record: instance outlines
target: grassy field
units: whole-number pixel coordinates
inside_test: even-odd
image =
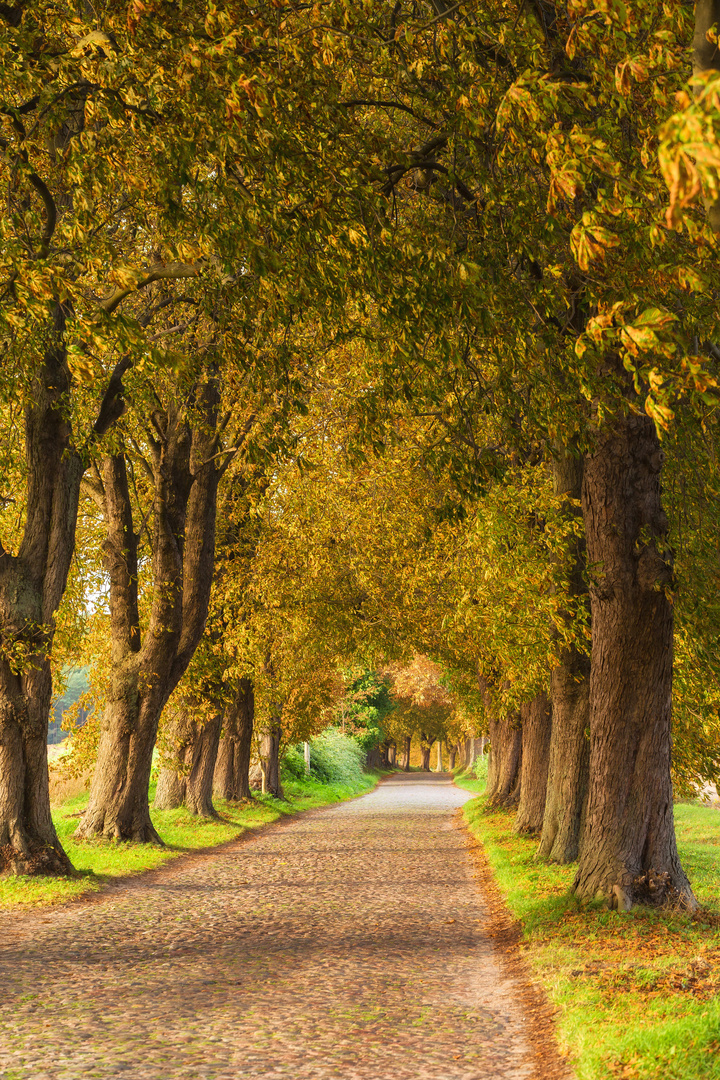
[[[527,958],[559,1009],[558,1026],[562,1049],[569,1054],[579,1080],[720,1080],[720,809],[682,802],[675,807],[679,851],[702,909],[696,917],[637,909],[623,915],[596,905],[580,905],[569,893],[576,868],[543,865],[535,860],[536,841],[518,837],[512,831],[514,812],[487,812],[482,795],[466,804],[465,815],[472,832],[482,841],[497,881],[523,931]],[[485,782],[462,776],[456,779],[460,786],[480,793]]]
[[[355,785],[324,784],[312,779],[284,783],[287,802],[268,796],[257,795],[251,804],[233,804],[218,800],[214,801],[221,819],[213,821],[190,815],[184,810],[160,811],[150,808],[153,822],[166,847],[105,841],[77,842],[73,839],[79,816],[87,802],[87,792],[66,800],[53,809],[53,816],[60,839],[77,872],[77,876],[48,879],[21,877],[0,877],[0,908],[57,904],[97,890],[111,879],[152,869],[187,852],[217,845],[239,837],[246,831],[301,811],[353,798],[370,790],[377,784],[379,774],[368,774]]]

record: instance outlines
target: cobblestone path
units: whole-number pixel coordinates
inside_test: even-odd
[[[464,835],[455,822],[455,812],[469,796],[442,777],[412,774],[394,777],[363,798],[290,820],[208,856],[201,856],[114,890],[100,902],[0,919],[0,1076],[5,1080],[65,1080],[126,1077],[130,1080],[330,1080],[530,1080],[534,1075],[520,1006],[513,1003],[513,984],[504,980],[482,927],[484,913]]]

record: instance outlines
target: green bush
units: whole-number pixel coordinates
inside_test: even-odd
[[[362,779],[365,753],[354,738],[345,735],[335,728],[329,728],[310,742],[310,762],[311,772],[320,780],[325,783],[355,784]]]
[[[289,779],[300,780],[304,778],[306,774],[304,755],[299,746],[295,745],[287,748],[283,757],[281,764],[282,779]]]
[[[475,762],[472,770],[478,780],[486,780],[488,774],[489,754],[486,752],[478,757]]]

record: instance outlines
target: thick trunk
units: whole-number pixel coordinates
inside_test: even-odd
[[[547,794],[538,857],[553,862],[564,864],[577,859],[582,839],[588,790],[590,745],[589,736],[589,690],[590,658],[575,649],[564,650],[551,678],[551,691],[553,718],[549,754]]]
[[[49,657],[55,629],[55,614],[64,593],[73,552],[78,504],[83,465],[72,449],[66,406],[70,385],[64,341],[66,310],[57,304],[53,326],[48,332],[46,350],[25,416],[25,447],[27,470],[26,513],[24,533],[17,557],[0,549],[0,636],[17,650],[22,671],[19,675],[10,655],[0,661],[0,870],[23,874],[60,874],[72,871],[58,838],[50,814],[47,756],[47,734],[52,685]]]
[[[49,661],[38,659],[39,668],[23,677],[13,673],[6,661],[0,662],[0,871],[26,875],[72,873],[72,867],[57,837],[50,810],[47,753],[47,731],[51,694],[51,679]]]
[[[153,445],[154,504],[153,515],[152,604],[148,628],[141,644],[137,596],[137,534],[134,529],[125,458],[122,453],[104,462],[98,496],[106,521],[105,561],[110,581],[110,596],[113,673],[108,703],[102,719],[98,757],[87,808],[75,835],[81,838],[97,836],[142,842],[161,842],[150,819],[148,790],[153,753],[161,712],[186,669],[205,627],[212,579],[218,474],[213,457],[217,444],[213,434],[217,413],[218,393],[212,380],[197,389],[196,407],[202,418],[194,429],[179,408],[173,407],[153,420],[159,438]]]
[[[589,695],[590,657],[575,647],[563,649],[551,677],[552,725],[549,758],[546,804],[538,853],[539,858],[563,864],[577,860],[580,847],[587,797],[589,773]],[[558,494],[566,494],[577,500],[581,498],[583,467],[582,458],[574,456],[561,447],[553,463],[554,490]],[[584,540],[577,539],[573,567],[568,586],[570,600],[577,600],[587,593]]]
[[[388,750],[388,763],[390,767],[396,767],[397,761],[397,747],[394,742],[389,745]]]
[[[521,706],[522,739],[520,797],[514,828],[519,833],[534,835],[539,833],[543,824],[546,796],[551,730],[551,709],[547,694],[541,693],[533,701]]]
[[[451,772],[455,770],[456,761],[458,750],[458,744],[454,744],[448,748],[449,770]]]
[[[151,821],[148,797],[148,791],[159,716],[165,701],[150,687],[143,694],[137,669],[125,667],[113,673],[111,692],[102,718],[98,756],[91,787],[90,801],[76,833],[81,838],[96,836],[141,842],[162,843]]]
[[[401,768],[405,771],[410,771],[411,738],[411,736],[405,736],[404,739],[403,756]]]
[[[281,738],[281,725],[279,719],[273,718],[265,729],[261,732],[260,741],[260,763],[262,774],[262,791],[280,798],[284,798],[280,775],[280,768],[279,753]]]
[[[200,720],[187,715],[179,718],[169,738],[174,741],[175,752],[179,767],[173,768],[169,766],[160,769],[154,806],[159,809],[171,809],[183,806],[192,814],[213,819],[218,816],[212,802],[213,777],[218,750],[223,713],[218,712],[209,720]]]
[[[508,720],[490,720],[490,758],[487,791],[488,805],[494,807],[509,807],[518,804],[520,793],[519,789],[521,773],[522,733],[519,717],[515,716]]]
[[[235,697],[231,706],[226,710],[223,720],[222,730],[214,777],[214,794],[228,801],[238,802],[252,799],[249,776],[254,720],[254,690],[252,681],[248,679],[240,679]]]
[[[614,906],[625,910],[634,902],[665,902],[680,898],[691,906],[695,902],[676,850],[670,770],[673,642],[673,608],[667,592],[672,585],[672,570],[667,542],[667,522],[661,507],[660,474],[662,455],[653,423],[641,414],[618,419],[598,435],[594,451],[586,460],[583,487],[583,507],[589,563],[594,569],[591,584],[592,622],[592,665],[590,683],[590,781],[585,832],[574,890],[580,897],[604,896]]]

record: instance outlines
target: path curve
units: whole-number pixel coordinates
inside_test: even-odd
[[[7,1080],[70,1080],[126,1077],[130,1080],[490,1080],[530,1080],[535,1076],[525,1022],[513,982],[504,977],[482,928],[486,913],[474,876],[467,835],[457,822],[457,810],[470,796],[443,776],[398,773],[363,798],[291,819],[211,855],[138,879],[97,903],[0,920],[0,1078]]]

